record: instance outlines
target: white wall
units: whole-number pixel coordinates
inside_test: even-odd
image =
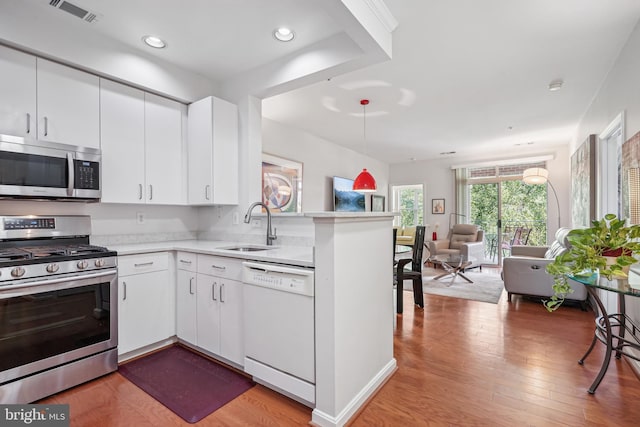
[[[599,91],[580,123],[572,147],[572,154],[578,145],[590,134],[600,134],[620,112],[624,112],[625,124],[623,139],[625,141],[640,131],[640,54],[640,22],[635,28]],[[636,322],[640,322],[640,298],[634,297],[626,297],[627,311]],[[640,363],[632,362],[632,363],[640,373]],[[603,295],[608,299],[612,296]]]
[[[572,146],[571,153],[575,152],[577,146],[591,134],[600,134],[619,113],[625,111],[625,130],[624,141],[640,131],[640,54],[640,22],[634,30],[604,82],[585,114],[579,125]]]
[[[306,212],[329,211],[333,210],[332,191],[332,176],[339,176],[347,178],[355,178],[363,168],[367,168],[376,180],[378,188],[377,194],[387,195],[388,189],[389,166],[385,163],[340,146],[306,132],[288,127],[274,121],[262,118],[262,142],[263,152],[283,157],[303,163],[303,194],[302,209]],[[366,197],[367,209],[369,209],[370,197]]]
[[[425,224],[429,224],[429,230],[434,231],[435,224],[439,224],[438,235],[446,234],[449,223],[449,214],[455,211],[455,178],[451,166],[456,165],[475,164],[487,161],[508,160],[493,153],[490,155],[483,159],[475,157],[469,158],[459,156],[433,160],[394,164],[390,166],[389,186],[415,184],[423,184],[425,191],[424,197],[425,209]],[[552,148],[542,151],[522,151],[511,159],[523,159],[545,155],[552,155],[554,159],[547,161],[549,178],[557,192],[560,205],[561,226],[569,226],[571,221],[569,199],[570,186],[568,146]],[[548,238],[552,238],[557,228],[557,205],[550,189],[548,203]],[[431,215],[431,200],[436,198],[445,198],[445,215]]]

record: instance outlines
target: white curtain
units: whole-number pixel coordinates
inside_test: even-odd
[[[455,182],[455,208],[456,218],[450,218],[450,227],[457,223],[469,223],[470,221],[469,214],[470,216],[469,208],[470,204],[469,200],[468,181],[468,168],[459,168],[453,170]]]

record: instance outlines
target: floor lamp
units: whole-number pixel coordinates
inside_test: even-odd
[[[551,188],[555,197],[556,202],[557,206],[558,220],[558,228],[560,228],[560,209],[558,197],[555,189],[551,183],[548,178],[548,171],[544,168],[528,168],[523,173],[523,183],[531,185],[544,184],[548,184]]]

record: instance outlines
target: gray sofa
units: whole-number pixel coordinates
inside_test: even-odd
[[[502,275],[505,289],[508,294],[508,301],[511,301],[512,294],[541,297],[551,297],[554,293],[552,286],[555,279],[546,272],[546,265],[550,263],[559,255],[565,251],[569,244],[566,238],[570,228],[561,228],[556,232],[555,240],[549,247],[543,246],[512,246],[511,255],[503,260],[503,270]],[[580,302],[584,310],[586,306],[586,301],[588,294],[585,286],[575,281],[569,280],[570,285],[574,292],[567,295],[566,299]]]

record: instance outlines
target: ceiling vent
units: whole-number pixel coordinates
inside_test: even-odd
[[[84,9],[68,1],[64,0],[50,0],[49,5],[68,13],[87,22],[92,23],[96,23],[101,15]]]

